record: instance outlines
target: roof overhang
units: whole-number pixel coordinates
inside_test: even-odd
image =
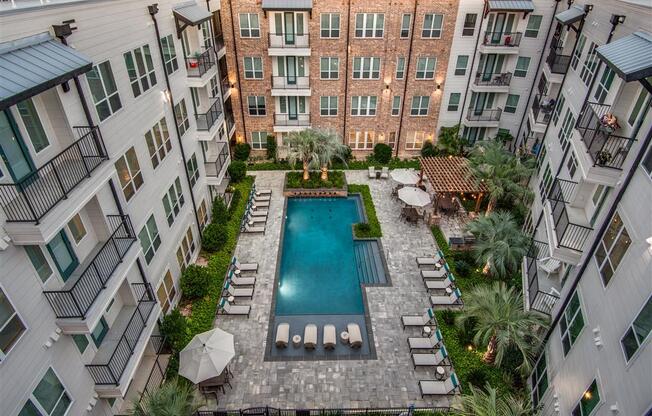
[[[262,9],[266,11],[311,11],[313,7],[313,0],[262,0]]]
[[[555,17],[559,22],[566,25],[570,25],[584,18],[587,12],[584,6],[577,5],[573,5],[568,9],[562,12],[558,13]]]
[[[47,31],[39,34],[0,44],[0,110],[5,109],[22,101],[43,92],[91,70],[93,64],[92,60],[74,49],[55,40]]]
[[[601,46],[596,49],[597,55],[626,82],[634,81],[638,81],[652,76],[652,34],[642,31],[638,31],[634,33],[607,44]]]
[[[210,11],[207,9],[198,5],[194,0],[176,5],[172,10],[175,18],[176,27],[178,36],[181,37],[181,34],[186,27],[191,26],[196,26],[210,19],[212,15]]]
[[[534,11],[534,6],[532,0],[488,0],[488,11],[509,11],[526,12],[526,13]]]

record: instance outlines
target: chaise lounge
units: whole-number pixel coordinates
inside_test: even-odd
[[[444,381],[434,380],[419,380],[419,387],[423,399],[426,396],[437,396],[452,395],[459,387],[459,382],[455,373],[451,373],[448,379]]]
[[[228,274],[227,279],[227,280],[231,282],[232,285],[237,286],[251,286],[255,285],[256,277],[242,277],[235,275],[235,269],[231,268]]]
[[[407,340],[410,351],[415,350],[420,350],[424,349],[431,350],[435,348],[440,344],[442,340],[442,336],[440,330],[438,329],[428,337],[409,337]]]
[[[433,257],[417,257],[416,259],[418,267],[433,266],[445,263],[445,259],[442,251],[438,250],[436,255]]]
[[[362,338],[360,328],[358,324],[354,323],[349,323],[347,326],[347,331],[349,335],[349,343],[352,348],[360,348],[362,345]]]
[[[217,314],[236,315],[245,315],[249,318],[251,307],[250,305],[232,305],[224,298],[222,298],[218,306]]]
[[[323,345],[325,349],[333,350],[336,346],[337,335],[335,326],[331,324],[326,324],[323,329]]]
[[[243,272],[248,271],[257,272],[258,268],[258,263],[240,263],[235,256],[232,259],[231,264],[235,266],[236,269],[241,271]]]
[[[314,324],[307,324],[304,329],[304,347],[307,349],[315,349],[317,344],[317,326]]]
[[[440,305],[443,306],[462,305],[463,303],[461,299],[461,293],[458,287],[449,295],[434,295],[430,296],[430,301],[432,306]]]
[[[290,328],[288,323],[282,323],[277,326],[277,329],[275,343],[277,348],[285,348],[288,346],[289,338],[289,328]]]
[[[423,315],[405,315],[401,317],[402,324],[404,329],[408,326],[423,326],[434,323],[435,319],[434,311],[430,308],[427,308]]]
[[[254,288],[235,288],[231,285],[230,281],[226,281],[224,288],[224,291],[229,295],[235,297],[240,297],[253,298]]]
[[[450,287],[454,284],[455,280],[454,276],[452,274],[448,274],[445,279],[441,280],[424,280],[424,284],[427,290],[444,290]]]
[[[415,369],[420,366],[440,366],[447,357],[447,352],[443,344],[442,347],[433,353],[411,353],[413,364]]]
[[[444,267],[438,270],[421,270],[420,273],[423,280],[432,280],[443,279],[447,277],[450,273],[446,263]]]

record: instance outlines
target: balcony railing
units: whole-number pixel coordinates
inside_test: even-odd
[[[273,88],[290,89],[305,89],[309,88],[309,76],[272,76],[272,84]]]
[[[214,49],[210,47],[203,52],[189,57],[185,57],[186,68],[188,77],[201,77],[210,69],[215,65],[217,61]]]
[[[223,168],[226,164],[229,158],[229,148],[227,143],[219,143],[218,146],[221,146],[218,153],[213,156],[207,156],[207,160],[205,165],[206,177],[219,177],[220,173],[221,173]]]
[[[86,365],[96,385],[118,385],[139,340],[146,326],[150,315],[156,303],[152,290],[149,284],[140,283],[132,284],[138,301],[137,305],[115,347],[109,359],[103,364],[96,364]]]
[[[226,110],[225,115],[225,121],[227,134],[229,134],[234,127],[235,125],[234,117],[232,112]]]
[[[552,47],[546,61],[552,73],[563,74],[567,72],[571,60],[571,56],[567,55],[562,55],[559,49]]]
[[[477,109],[473,107],[470,107],[467,112],[467,116],[466,117],[468,121],[499,121],[502,113],[502,109]]]
[[[483,41],[483,45],[488,46],[503,46],[514,47],[519,46],[521,40],[522,34],[521,32],[492,32],[486,31]]]
[[[577,128],[580,133],[583,142],[595,165],[608,168],[621,169],[633,144],[634,139],[622,136],[616,135],[620,128],[617,121],[609,123],[616,118],[610,120],[611,114],[611,106],[597,103],[587,102],[584,106],[577,123]]]
[[[206,113],[195,114],[195,117],[198,131],[209,131],[213,126],[219,118],[222,113],[222,107],[221,103],[219,99],[216,99]]]
[[[556,102],[553,98],[537,94],[534,99],[532,107],[535,122],[540,123],[546,124],[550,121]]]
[[[221,83],[222,96],[225,97],[226,97],[227,92],[230,91],[231,86],[228,77],[228,75],[226,75],[222,78]]]
[[[569,201],[578,183],[556,178],[550,191],[548,199],[550,200],[551,211],[558,247],[565,248],[581,252],[585,243],[591,232],[592,228],[570,222],[566,206]]]
[[[3,208],[8,222],[34,222],[38,224],[43,217],[62,200],[67,198],[70,193],[85,179],[90,177],[92,172],[108,158],[99,127],[74,127],[80,138],[41,167],[14,184],[0,184],[0,204]]]
[[[278,126],[310,126],[310,114],[274,114],[274,124]]]
[[[502,73],[489,73],[477,72],[475,77],[474,84],[480,86],[493,86],[498,87],[509,86],[512,77],[512,73],[508,72]]]
[[[107,219],[112,233],[74,283],[70,288],[63,290],[49,290],[43,291],[57,318],[78,318],[85,319],[86,314],[108,282],[116,269],[119,265],[136,238],[129,216],[109,215]]]
[[[156,390],[162,385],[165,380],[169,359],[163,359],[163,355],[171,354],[171,352],[166,338],[160,335],[151,335],[150,341],[156,353],[156,358],[149,375],[140,395],[139,402],[141,401],[143,397],[154,392]]]
[[[282,33],[276,32],[278,33],[269,33],[269,48],[308,48],[310,43],[309,40],[309,34],[305,33],[299,34],[292,32]]]
[[[544,314],[551,315],[552,308],[559,299],[559,297],[552,293],[548,293],[540,290],[537,262],[536,258],[530,256],[530,251],[525,258],[525,262],[524,266],[526,269],[528,284],[527,288],[529,301],[529,308]]]
[[[225,44],[223,34],[219,33],[221,34],[216,34],[214,37],[214,42],[215,50],[218,51],[224,48]]]

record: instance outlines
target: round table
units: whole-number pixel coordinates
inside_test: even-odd
[[[249,220],[248,225],[253,226],[254,225],[254,221],[250,221]]]
[[[231,304],[235,302],[235,297],[233,296],[229,296],[227,299],[227,301]]]
[[[446,292],[448,295],[452,294],[453,291],[452,288],[448,287],[446,288]]]
[[[236,276],[239,276],[241,274],[241,270],[240,269],[236,269],[234,272]]]
[[[348,344],[349,340],[349,334],[347,331],[343,331],[342,333],[341,331],[340,337],[341,339],[344,344]]]
[[[257,207],[254,203],[251,207],[254,211]]]
[[[437,366],[435,373],[435,375],[436,379],[441,380],[443,380],[445,376],[445,371],[444,367],[440,366]]]
[[[438,270],[442,268],[442,266],[438,261],[434,266],[436,270]]]
[[[429,337],[430,336],[432,332],[432,328],[429,326],[424,326],[422,329],[422,336],[427,337]]]
[[[297,334],[292,337],[292,342],[294,347],[299,347],[301,343],[302,338],[301,337],[301,336]]]

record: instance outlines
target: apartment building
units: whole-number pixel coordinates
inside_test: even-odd
[[[537,154],[537,172],[529,181],[535,197],[525,229],[532,234],[533,244],[523,262],[523,280],[525,307],[551,316],[551,326],[546,334],[530,379],[534,404],[543,406],[543,415],[648,415],[652,409],[652,351],[649,344],[652,315],[652,145],[652,84],[651,35],[649,29],[652,7],[641,2],[616,0],[607,2],[576,2],[557,11],[551,39],[522,128],[524,134],[519,135],[521,150]]]
[[[86,414],[103,415],[124,414],[141,391],[160,382],[165,364],[157,322],[179,299],[178,281],[182,270],[197,257],[202,226],[209,220],[211,201],[226,188],[225,170],[229,162],[228,136],[235,134],[222,79],[225,51],[220,32],[219,3],[159,1],[157,6],[145,1],[17,0],[0,3],[0,221],[0,413],[4,415]]]
[[[230,82],[240,95],[231,95],[236,124],[236,141],[250,143],[256,154],[263,154],[268,136],[273,136],[282,148],[288,133],[311,127],[333,130],[360,157],[367,156],[376,143],[387,143],[400,156],[417,155],[425,140],[435,140],[435,132],[458,7],[458,1],[420,0],[384,0],[371,2],[360,0],[283,0],[223,0],[221,6]]]

